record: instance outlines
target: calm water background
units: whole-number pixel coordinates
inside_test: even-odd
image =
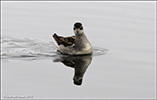
[[[156,23],[155,14],[155,2],[2,2],[2,36],[1,40],[2,50],[2,92],[1,94],[3,98],[12,95],[18,96],[22,95],[27,96],[33,96],[33,98],[155,98],[155,90],[156,70],[155,65],[156,65],[155,32],[155,21]],[[52,61],[56,56],[55,47],[52,40],[52,34],[56,32],[61,35],[68,36],[73,35],[72,26],[76,21],[80,21],[83,23],[86,35],[95,49],[98,54],[99,51],[109,49],[109,51],[105,54],[100,51],[100,55],[94,56],[92,57],[92,61],[85,73],[82,85],[78,86],[74,85],[72,80],[74,73],[74,68],[66,67],[61,63],[56,63]]]

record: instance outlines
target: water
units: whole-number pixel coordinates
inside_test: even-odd
[[[156,77],[155,75],[156,71],[155,64],[156,66],[155,32],[155,2],[2,2],[2,35],[1,40],[2,50],[1,54],[2,60],[2,91],[1,96],[4,98],[19,98],[23,96],[23,98],[113,98],[155,98],[155,83]],[[62,55],[56,51],[56,48],[52,40],[52,35],[55,31],[58,35],[69,36],[74,35],[72,31],[72,26],[77,21],[82,21],[86,34],[94,49],[93,55],[83,56],[72,56]],[[79,80],[75,80],[75,85],[73,80],[76,76],[80,76]],[[77,85],[80,80],[82,77],[82,85]]]
[[[12,38],[6,38],[6,37],[1,39],[2,51],[1,53],[3,61],[9,61],[14,59],[19,60],[32,60],[49,59],[55,57],[66,56],[68,55],[63,55],[58,52],[57,53],[57,49],[53,41],[48,42],[50,43],[42,42],[41,40],[35,39],[30,39],[26,38],[22,39]],[[97,56],[106,54],[109,50],[104,48],[97,47],[93,47],[93,54],[90,56]]]

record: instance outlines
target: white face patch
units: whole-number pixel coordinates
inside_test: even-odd
[[[77,29],[75,29],[74,32],[76,35],[82,34],[83,32],[83,30]]]
[[[75,24],[73,30],[76,35],[82,34],[84,31],[83,32],[83,27],[80,23],[80,27],[79,25],[75,26]]]

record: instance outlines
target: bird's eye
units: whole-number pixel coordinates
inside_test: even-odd
[[[75,27],[72,29],[75,30]]]
[[[82,27],[79,29],[82,30],[84,28]]]

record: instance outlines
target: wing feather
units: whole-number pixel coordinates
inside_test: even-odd
[[[58,45],[62,45],[61,44],[65,46],[65,47],[68,46],[73,46],[75,43],[75,36],[67,37],[58,36],[57,34],[54,34],[53,37],[57,43]]]

